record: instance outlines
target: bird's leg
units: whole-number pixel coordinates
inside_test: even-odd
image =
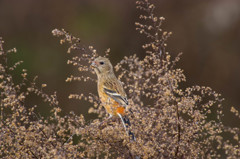
[[[113,115],[111,114],[110,113],[108,118],[107,116],[107,119],[104,120],[99,124],[100,126],[107,122],[108,122],[108,120],[112,118]]]
[[[105,120],[107,120],[111,119],[113,115],[111,114],[109,114],[109,117]]]

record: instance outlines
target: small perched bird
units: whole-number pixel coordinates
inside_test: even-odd
[[[113,70],[113,67],[109,59],[100,56],[93,61],[91,66],[93,67],[95,72],[96,72],[98,79],[98,93],[101,101],[107,112],[110,116],[108,117],[110,118],[113,116],[119,116],[127,133],[127,134],[132,138],[130,139],[135,141],[135,137],[133,133],[128,129],[130,125],[130,122],[125,113],[126,107],[128,106],[128,102],[126,94],[121,83],[116,77]]]

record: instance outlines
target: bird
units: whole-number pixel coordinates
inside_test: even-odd
[[[131,132],[130,128],[131,124],[129,119],[126,114],[126,107],[127,107],[129,103],[128,104],[127,96],[123,88],[122,84],[117,78],[114,73],[112,64],[108,58],[99,56],[99,57],[95,58],[92,63],[91,66],[94,70],[97,76],[97,85],[98,93],[101,102],[105,108],[106,112],[109,114],[109,118],[113,117],[114,116],[119,116],[121,120],[127,134],[128,136],[129,134],[130,139],[136,141],[135,135]]]

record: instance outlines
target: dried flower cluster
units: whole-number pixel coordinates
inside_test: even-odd
[[[143,59],[139,59],[136,55],[125,57],[114,68],[119,74],[118,78],[123,82],[129,101],[129,111],[127,112],[132,124],[131,128],[136,137],[136,142],[130,142],[119,119],[106,120],[106,113],[99,101],[98,96],[94,94],[83,92],[80,94],[71,94],[69,98],[84,100],[93,104],[88,113],[97,113],[99,118],[94,120],[90,123],[86,123],[83,115],[76,115],[72,112],[64,116],[60,115],[61,111],[57,99],[56,93],[49,95],[44,92],[45,83],[38,87],[36,83],[36,77],[32,80],[28,79],[26,70],[22,70],[22,83],[15,84],[12,77],[12,73],[20,62],[10,67],[7,62],[8,54],[17,51],[14,49],[7,51],[3,50],[3,42],[0,38],[0,109],[0,158],[57,158],[135,158],[136,155],[142,158],[240,158],[240,143],[239,138],[240,132],[239,128],[231,128],[223,125],[222,120],[223,115],[222,106],[223,97],[208,87],[194,86],[181,90],[178,83],[186,81],[183,70],[175,68],[175,64],[180,60],[180,53],[173,61],[170,54],[166,50],[166,41],[172,32],[166,32],[161,29],[162,22],[164,21],[164,17],[155,17],[154,12],[155,6],[147,0],[136,1],[138,7],[143,13],[139,17],[142,22],[136,22],[136,29],[150,41],[142,46],[146,51],[146,55]],[[72,54],[79,53],[71,58],[67,63],[77,67],[80,73],[88,71],[92,71],[89,67],[89,63],[98,55],[92,46],[85,48],[81,46],[80,39],[75,37],[63,30],[56,29],[52,31],[53,35],[61,38],[61,43],[69,43],[70,46],[67,52]],[[48,102],[51,108],[51,115],[46,118],[41,117],[35,110],[36,106],[26,107],[25,100],[31,92],[42,97],[44,101]],[[66,79],[66,82],[76,81],[85,82],[96,82],[95,78],[84,76],[76,77],[72,75]],[[231,110],[236,117],[240,119],[239,113],[233,106]],[[106,50],[104,57],[109,55],[110,49]]]

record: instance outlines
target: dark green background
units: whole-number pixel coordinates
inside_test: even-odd
[[[48,84],[46,90],[49,94],[57,90],[60,104],[64,111],[73,111],[78,114],[82,113],[86,114],[90,105],[86,103],[74,100],[68,100],[68,94],[89,91],[96,93],[96,84],[90,83],[83,85],[77,82],[69,83],[65,83],[66,77],[72,74],[79,75],[77,69],[66,64],[67,58],[70,56],[66,54],[67,47],[59,44],[59,39],[52,36],[51,31],[55,28],[63,28],[81,39],[85,45],[93,45],[100,53],[104,51],[108,48],[111,48],[111,54],[110,58],[114,65],[126,55],[130,55],[135,53],[141,57],[145,56],[141,46],[144,42],[144,37],[138,34],[135,30],[134,22],[137,21],[138,12],[135,8],[135,2],[132,0],[41,0],[0,0],[0,34],[6,42],[5,47],[8,49],[16,47],[19,53],[12,57],[10,62],[14,62],[18,60],[23,60],[24,64],[19,68],[27,68],[30,78],[37,74],[39,77],[39,82]],[[168,50],[172,55],[176,55],[179,51],[184,53],[181,60],[177,66],[184,69],[187,80],[183,87],[194,85],[200,85],[209,86],[223,95],[227,99],[224,103],[226,111],[233,105],[239,109],[240,97],[240,6],[240,0],[210,0],[206,1],[200,0],[158,0],[156,4],[157,9],[156,14],[167,18],[162,28],[174,33],[168,42]],[[37,98],[32,96],[29,106],[34,103],[39,105],[39,111],[45,115],[50,109]],[[227,123],[237,126],[233,116],[228,114],[226,118]]]

